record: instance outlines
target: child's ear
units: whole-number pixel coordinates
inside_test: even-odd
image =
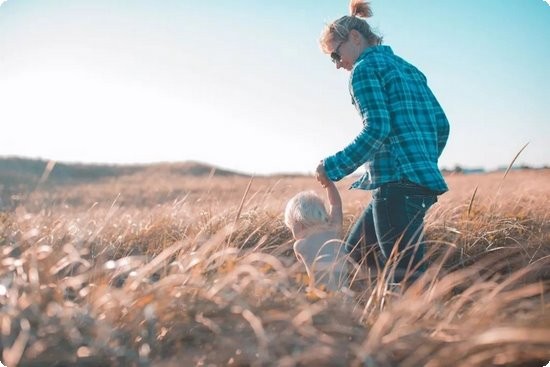
[[[301,232],[302,232],[304,228],[303,224],[299,223],[295,223],[292,227],[291,231],[293,235],[294,238],[296,239]]]

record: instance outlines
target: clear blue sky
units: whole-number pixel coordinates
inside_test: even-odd
[[[317,41],[324,24],[348,13],[348,1],[281,1],[125,0],[0,0],[0,156],[20,156],[72,162],[121,163],[196,160],[251,173],[312,172],[319,160],[343,148],[361,130],[361,121],[350,101],[347,71],[335,69],[328,57],[321,52]],[[451,136],[439,165],[494,168],[507,165],[525,143],[531,142],[517,162],[537,166],[550,165],[550,6],[543,0],[471,0],[461,1],[405,0],[371,1],[375,15],[369,21],[396,53],[421,68],[451,121]]]

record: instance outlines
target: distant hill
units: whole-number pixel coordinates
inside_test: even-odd
[[[45,186],[86,183],[124,176],[137,174],[143,172],[166,173],[174,175],[191,176],[207,176],[211,175],[222,176],[246,176],[243,174],[223,169],[197,162],[163,163],[136,165],[79,164],[62,163],[52,162],[47,170],[49,161],[38,159],[31,159],[15,157],[0,158],[0,198],[16,193],[26,192],[35,189],[44,175],[48,173],[41,184]]]

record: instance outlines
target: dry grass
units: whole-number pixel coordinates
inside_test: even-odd
[[[247,193],[250,180],[245,177],[184,178],[174,175],[141,174],[90,185],[71,186],[33,192],[12,211],[0,214],[0,359],[9,366],[370,366],[542,366],[550,360],[549,229],[550,171],[512,171],[503,182],[501,173],[448,177],[451,189],[429,213],[426,223],[431,253],[428,273],[409,289],[390,288],[385,281],[386,268],[375,281],[356,281],[349,291],[331,294],[307,289],[302,269],[291,253],[291,236],[282,223],[282,210],[288,198],[305,187],[323,193],[312,177],[254,178]],[[345,190],[351,181],[340,182],[347,227],[368,202],[368,193]]]

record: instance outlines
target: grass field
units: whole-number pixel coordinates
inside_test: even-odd
[[[309,288],[303,269],[293,256],[291,234],[283,225],[282,212],[287,199],[303,188],[324,192],[312,177],[187,176],[152,170],[92,183],[38,188],[32,193],[18,195],[12,208],[0,213],[0,360],[8,366],[430,366],[545,366],[550,360],[550,170],[515,170],[503,178],[503,172],[474,175],[448,175],[450,189],[428,213],[426,221],[430,268],[424,277],[408,289],[388,288],[385,281],[390,268],[382,269],[376,280],[355,280],[347,292],[327,293]],[[343,199],[346,230],[369,201],[369,193],[347,190],[352,180],[338,183]]]

